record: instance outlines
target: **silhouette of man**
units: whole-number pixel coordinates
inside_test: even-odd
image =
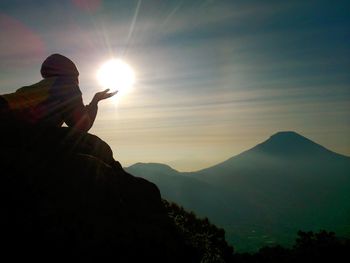
[[[79,83],[78,79],[79,73],[75,65],[71,60],[64,56],[59,54],[54,54],[45,59],[41,67],[41,74],[44,79],[33,85],[20,88],[16,92],[0,96],[0,122],[11,125],[12,124],[55,127],[61,127],[64,122],[69,126],[85,132],[89,130],[92,126],[96,117],[98,108],[98,102],[111,97],[117,92],[110,93],[108,89],[101,92],[97,92],[90,103],[85,106],[82,99],[82,94],[79,88]]]

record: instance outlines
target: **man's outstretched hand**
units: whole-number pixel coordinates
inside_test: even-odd
[[[118,91],[113,92],[109,92],[109,89],[107,89],[101,92],[97,92],[94,96],[92,102],[96,104],[100,101],[103,100],[107,99],[115,95]]]

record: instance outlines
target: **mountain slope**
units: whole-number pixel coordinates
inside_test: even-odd
[[[231,209],[232,202],[229,202],[228,196],[220,191],[220,188],[211,185],[203,181],[197,179],[193,177],[185,176],[181,173],[164,164],[150,163],[138,163],[124,169],[128,172],[131,173],[155,183],[160,189],[162,197],[166,199],[177,203],[189,210],[195,211],[199,215],[203,217],[208,217],[216,221],[220,221],[221,218],[238,219],[245,208],[234,210]],[[239,201],[238,196],[235,200]]]
[[[282,132],[271,136],[268,140],[245,152],[222,163],[210,168],[199,171],[194,174],[195,178],[202,180],[210,184],[225,188],[239,196],[243,196],[247,199],[258,200],[266,200],[266,206],[276,205],[285,210],[293,208],[304,207],[301,204],[307,200],[311,210],[329,207],[330,208],[334,207],[333,202],[338,201],[344,204],[348,199],[345,193],[350,189],[350,158],[334,153],[302,136],[292,132]]]
[[[193,175],[197,178],[215,186],[223,188],[228,193],[233,193],[248,202],[256,204],[256,217],[252,218],[248,214],[245,221],[252,226],[252,230],[258,226],[269,226],[278,232],[284,233],[300,228],[317,230],[321,228],[350,233],[349,225],[350,219],[350,158],[334,153],[304,137],[294,132],[281,132],[271,136],[268,140],[245,152],[213,167],[199,171]]]
[[[155,182],[160,188],[162,195],[169,196],[173,195],[174,191],[180,194],[173,198],[180,204],[186,206],[189,202],[193,210],[197,212],[200,206],[201,214],[206,212],[204,202],[212,199],[206,195],[207,189],[203,190],[199,185],[205,183],[206,187],[210,187],[213,196],[225,203],[225,210],[221,211],[215,205],[207,206],[207,212],[216,224],[224,226],[232,242],[246,243],[246,248],[253,248],[276,241],[287,244],[292,241],[297,230],[301,229],[310,230],[316,230],[323,228],[336,231],[342,234],[346,233],[350,235],[350,164],[350,158],[333,152],[314,142],[294,132],[279,132],[272,136],[264,142],[215,166],[192,173],[172,173],[173,177],[167,177],[166,172],[153,174],[151,181]],[[182,185],[174,186],[174,179],[181,180]],[[192,194],[197,193],[199,198],[191,199]],[[181,199],[184,195],[189,197],[185,202]],[[189,177],[198,180],[189,182]],[[234,243],[239,249],[239,244]],[[199,196],[203,196],[201,201]]]

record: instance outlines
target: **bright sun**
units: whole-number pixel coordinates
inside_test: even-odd
[[[113,91],[118,90],[118,94],[123,93],[130,89],[133,85],[135,81],[135,74],[133,70],[130,65],[119,59],[111,59],[103,64],[99,69],[97,73],[97,79],[100,85]]]

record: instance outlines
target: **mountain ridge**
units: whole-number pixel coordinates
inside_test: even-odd
[[[176,169],[170,165],[162,163],[152,162],[138,162],[131,165],[124,167],[127,169],[141,165],[145,168],[150,169],[146,166],[153,165],[158,166],[162,171],[170,170],[173,172],[179,173],[185,175],[189,175],[195,173],[214,167],[231,160],[244,154],[254,149],[259,148],[265,144],[271,142],[271,139],[274,144],[277,140],[280,141],[286,138],[291,138],[298,139],[295,141],[301,141],[305,143],[306,142],[313,144],[318,149],[335,155],[342,158],[350,158],[350,156],[345,155],[334,151],[329,149],[310,139],[294,131],[278,131],[272,135],[266,140],[250,148],[232,156],[218,163],[211,166],[192,171],[180,171]]]
[[[170,166],[166,164],[151,162],[145,162],[147,163],[142,162],[138,162],[134,164],[127,167],[129,169],[140,169],[141,167],[150,171],[156,171],[160,172],[160,171],[164,172],[177,173],[181,173]]]
[[[192,172],[189,172],[189,174],[196,173],[202,173],[214,169],[218,167],[229,165],[232,161],[237,162],[242,158],[252,153],[255,154],[268,154],[272,157],[275,156],[280,157],[281,153],[287,157],[299,158],[300,157],[304,158],[304,155],[313,154],[318,158],[321,154],[329,154],[335,157],[337,157],[350,160],[350,157],[335,152],[330,150],[323,146],[303,136],[296,132],[292,131],[281,131],[273,134],[266,140],[249,149],[248,149],[221,162],[212,166]],[[286,153],[281,151],[286,150]],[[305,147],[302,149],[299,147]]]

